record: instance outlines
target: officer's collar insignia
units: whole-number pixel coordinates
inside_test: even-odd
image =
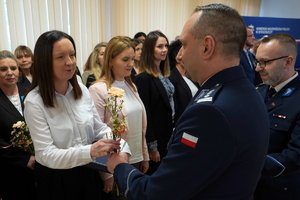
[[[216,90],[212,89],[214,90],[207,91],[205,95],[197,100],[197,103],[203,102],[207,102],[212,101],[212,97],[211,94]]]
[[[295,89],[296,88],[287,88],[282,95],[283,96],[290,96],[293,92]]]
[[[199,99],[204,97],[209,91],[209,89],[205,89],[201,90],[201,91],[197,97],[198,98],[194,98],[196,99],[194,100],[195,102],[199,100]]]
[[[194,101],[198,103],[201,102],[213,101],[212,100],[212,99],[214,95],[212,95],[214,92],[218,90],[217,88],[221,85],[218,83],[213,87],[215,88],[210,90],[208,89],[202,89],[198,96],[196,97]]]
[[[212,97],[208,97],[206,98],[202,98],[197,101],[197,103],[203,102],[207,102],[212,101]]]
[[[271,105],[274,106],[275,106],[275,102],[272,102]]]

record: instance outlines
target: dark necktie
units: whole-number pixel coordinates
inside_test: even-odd
[[[276,90],[272,87],[271,87],[268,92],[268,99],[272,98],[273,96],[276,92]]]

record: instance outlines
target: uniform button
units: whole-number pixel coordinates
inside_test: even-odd
[[[277,127],[279,125],[276,124],[273,126]]]
[[[289,189],[285,188],[284,187],[284,191],[287,191]]]

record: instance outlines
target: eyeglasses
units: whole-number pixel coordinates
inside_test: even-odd
[[[265,60],[261,60],[259,61],[255,59],[254,61],[256,66],[258,64],[260,68],[265,68],[268,62],[269,62],[281,59],[288,57],[289,56],[283,56],[281,57],[280,57],[264,61]]]

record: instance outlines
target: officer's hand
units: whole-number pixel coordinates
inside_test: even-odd
[[[113,173],[116,166],[121,163],[128,163],[127,160],[126,155],[121,153],[118,154],[114,152],[108,157],[107,163],[105,164],[107,164],[107,168],[110,173]]]

